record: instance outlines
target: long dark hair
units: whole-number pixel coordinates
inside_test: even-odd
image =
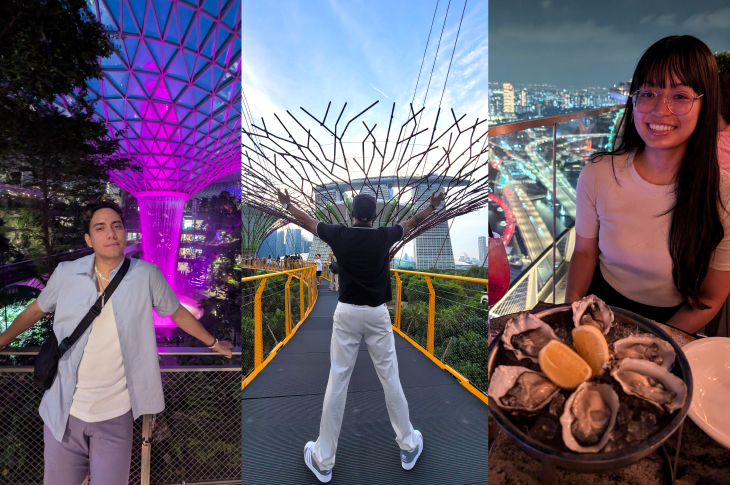
[[[722,203],[720,195],[720,171],[717,154],[718,119],[719,109],[719,75],[716,61],[710,49],[700,40],[692,36],[671,36],[660,40],[646,50],[635,69],[631,85],[631,94],[643,85],[664,86],[667,76],[675,77],[683,84],[704,95],[701,99],[702,104],[696,128],[688,141],[688,146],[675,178],[675,205],[667,212],[672,214],[669,235],[669,250],[673,263],[673,280],[685,303],[691,308],[708,309],[707,305],[700,301],[700,287],[707,274],[712,254],[725,235],[719,213]],[[633,122],[633,104],[630,96],[617,130],[619,145],[613,147],[613,151],[597,153],[592,156],[593,162],[604,155],[622,155],[634,149],[643,149],[645,145]]]
[[[726,124],[730,124],[730,73],[726,73],[720,75],[721,97],[721,103],[720,112]]]

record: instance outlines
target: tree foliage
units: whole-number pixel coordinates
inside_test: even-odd
[[[720,74],[730,74],[730,51],[726,52],[716,52],[715,57],[718,65],[718,69]]]
[[[85,0],[10,0],[0,3],[0,174],[11,185],[36,191],[35,207],[39,219],[36,228],[51,271],[55,266],[54,257],[58,249],[56,235],[72,222],[62,218],[71,205],[82,203],[105,193],[111,172],[132,168],[129,159],[119,156],[119,146],[123,133],[110,133],[104,120],[98,119],[93,108],[94,101],[87,96],[87,79],[102,77],[102,69],[97,59],[112,55],[113,45],[108,33],[89,11]]]

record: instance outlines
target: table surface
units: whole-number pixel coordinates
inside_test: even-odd
[[[730,485],[730,451],[717,443],[705,433],[688,417],[684,423],[681,447],[677,472],[676,485]],[[540,485],[541,464],[517,447],[507,435],[490,418],[490,426],[495,426],[497,430],[489,452],[489,485]],[[667,462],[661,448],[633,465],[610,473],[594,474],[569,472],[561,470],[557,471],[557,483],[568,485],[611,485],[615,484],[636,485],[662,485],[670,483],[670,474]],[[692,336],[669,326],[656,323],[664,329],[681,347],[696,339]],[[503,330],[510,316],[490,319],[489,333],[490,341]],[[672,457],[676,454],[676,434],[666,441],[666,446]],[[537,311],[553,306],[541,303],[532,311]]]

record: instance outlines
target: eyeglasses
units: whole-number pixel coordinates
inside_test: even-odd
[[[665,94],[665,101],[669,110],[676,115],[684,115],[690,112],[693,106],[694,100],[705,95],[694,96],[689,92],[678,90],[668,93],[658,93],[651,90],[643,89],[645,90],[638,90],[631,94],[634,107],[641,113],[648,113],[652,111],[656,108],[659,94]]]

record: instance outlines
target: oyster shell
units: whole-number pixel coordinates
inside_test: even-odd
[[[670,343],[656,336],[649,334],[631,336],[617,341],[613,345],[615,359],[619,359],[629,358],[646,360],[651,361],[669,370],[671,369],[675,359],[675,351]]]
[[[600,329],[604,335],[607,335],[614,320],[614,315],[610,308],[601,300],[594,295],[590,295],[582,299],[572,303],[573,317],[574,325],[577,327],[581,325],[592,325]]]
[[[536,413],[546,406],[559,391],[559,388],[541,373],[519,366],[509,366],[501,365],[495,369],[489,381],[488,396],[501,408],[507,410],[524,414],[532,414]]]
[[[612,376],[618,381],[626,393],[641,398],[670,413],[675,411],[683,406],[687,395],[687,387],[684,381],[670,372],[666,368],[647,360],[624,358],[612,372]]]
[[[524,312],[509,320],[502,335],[502,340],[505,348],[513,351],[518,360],[528,358],[538,364],[538,352],[551,340],[558,340],[562,342],[557,336],[551,327],[530,313]]]
[[[594,453],[599,451],[607,444],[611,432],[614,428],[619,407],[619,397],[610,384],[583,382],[567,400],[560,419],[563,439],[566,446],[573,451],[580,453]]]

